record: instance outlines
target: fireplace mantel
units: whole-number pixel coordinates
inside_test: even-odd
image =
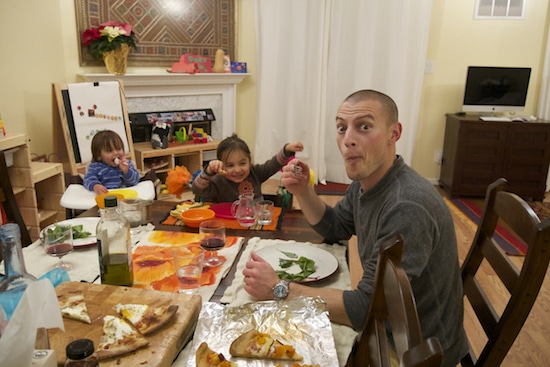
[[[221,122],[220,138],[228,136],[235,132],[236,124],[236,85],[250,74],[240,73],[185,74],[177,73],[149,73],[147,74],[128,74],[119,76],[110,74],[79,74],[80,78],[87,82],[97,82],[121,80],[124,87],[129,112],[147,112],[135,110],[139,107],[130,108],[129,100],[133,99],[152,98],[159,102],[162,98],[211,96],[215,98],[221,97],[221,110],[216,115],[217,120]],[[149,107],[149,111],[163,110],[160,108]],[[199,105],[194,108],[205,108],[210,106]]]

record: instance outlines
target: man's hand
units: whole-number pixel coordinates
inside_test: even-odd
[[[251,296],[258,300],[266,300],[273,299],[273,293],[272,289],[280,280],[271,265],[252,251],[250,260],[246,264],[245,268],[243,271],[245,287],[244,288]]]
[[[300,195],[304,193],[304,191],[308,189],[309,179],[309,167],[306,163],[301,161],[298,159],[293,159],[286,165],[282,169],[281,182],[284,187],[291,193],[295,195]]]

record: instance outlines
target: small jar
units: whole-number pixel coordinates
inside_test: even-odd
[[[88,339],[78,339],[68,344],[66,348],[66,361],[64,365],[66,367],[99,367],[99,362],[97,357],[94,353],[94,345],[92,340]]]

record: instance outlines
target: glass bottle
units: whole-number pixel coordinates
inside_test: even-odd
[[[38,279],[26,271],[22,250],[21,237],[19,225],[15,223],[10,223],[0,226],[0,240],[2,244],[3,255],[5,271],[5,277],[0,283],[0,292],[15,290],[20,291],[20,290],[24,291],[29,284]]]
[[[97,357],[94,353],[94,345],[92,340],[88,339],[78,339],[68,344],[66,348],[66,360],[64,366],[67,367],[99,367],[99,362]]]
[[[118,211],[118,200],[116,196],[107,196],[104,198],[105,204],[102,216],[97,226],[96,231],[99,259],[101,283],[106,284],[124,286],[132,286],[133,282],[133,278],[131,253],[131,245],[130,226],[127,220]]]

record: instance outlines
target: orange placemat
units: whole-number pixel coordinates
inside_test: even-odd
[[[165,231],[153,230],[147,238],[142,240],[134,247],[132,256],[134,279],[134,287],[171,292],[178,292],[178,281],[174,269],[172,257],[172,247],[195,243],[199,244],[200,238],[199,234],[194,233]],[[231,267],[243,242],[243,237],[227,236],[225,247],[216,253],[226,261],[223,265],[218,267],[204,267],[201,278],[201,286],[199,293],[205,301],[210,298],[226,271]],[[211,256],[208,251],[206,256]]]
[[[282,209],[281,207],[276,207],[274,208],[272,224],[267,225],[255,224],[247,228],[250,230],[258,230],[273,231],[277,229],[277,224],[279,216],[281,215]],[[225,223],[226,228],[233,229],[244,229],[245,227],[241,226],[236,219],[215,218]],[[165,225],[185,226],[182,220],[173,216],[168,213],[167,217],[161,224]]]

